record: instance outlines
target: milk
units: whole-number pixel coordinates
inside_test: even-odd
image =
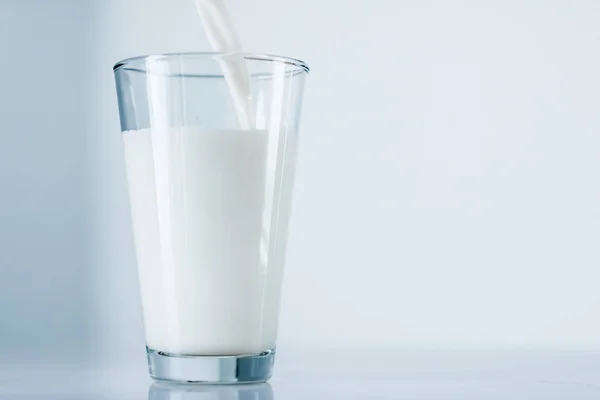
[[[220,53],[241,53],[241,46],[223,0],[195,0],[196,7],[213,51]],[[238,54],[218,58],[220,64],[236,109],[241,129],[249,129],[254,127],[254,114],[250,88],[249,75],[242,58]]]
[[[180,355],[231,355],[254,354],[274,348],[277,333],[278,315],[296,147],[296,135],[263,130],[205,130],[191,127],[132,131],[123,132],[126,166],[142,299],[147,346],[153,350]]]

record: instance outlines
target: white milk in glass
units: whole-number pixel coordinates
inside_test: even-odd
[[[277,332],[278,314],[296,146],[296,134],[287,135],[265,130],[207,130],[191,127],[130,131],[123,133],[128,183],[139,272],[147,346],[154,350],[172,354],[197,355],[232,355],[255,354],[274,348]]]
[[[192,127],[181,127],[124,132],[125,155],[141,289],[147,346],[154,350],[175,355],[213,355],[218,356],[255,354],[275,348],[282,277],[297,136],[265,130],[255,130],[254,107],[250,94],[249,77],[242,59],[234,56],[219,59],[239,121],[240,130],[208,130]],[[222,0],[194,0],[213,51],[224,53],[240,52],[241,48]]]

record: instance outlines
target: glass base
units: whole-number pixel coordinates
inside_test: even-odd
[[[235,356],[191,356],[171,354],[154,350],[147,347],[147,356],[150,376],[157,381],[161,381],[206,384],[227,384],[265,382],[271,378],[272,374],[275,356],[275,350],[271,350],[258,354]]]

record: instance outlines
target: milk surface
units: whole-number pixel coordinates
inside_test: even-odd
[[[151,349],[173,354],[194,355],[231,355],[254,354],[274,348],[277,333],[278,315],[296,147],[296,135],[285,135],[264,130],[203,130],[199,128],[171,128],[169,129],[129,131],[123,133],[125,156],[147,345]]]

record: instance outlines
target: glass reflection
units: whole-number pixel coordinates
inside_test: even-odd
[[[273,392],[271,386],[267,383],[247,385],[192,385],[169,383],[153,383],[149,389],[148,400],[274,400]]]

